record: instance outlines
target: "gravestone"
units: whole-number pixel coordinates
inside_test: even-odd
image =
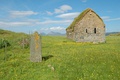
[[[41,62],[42,61],[42,57],[41,46],[41,38],[38,33],[39,32],[35,32],[35,33],[31,35],[30,48],[30,61],[33,62]]]

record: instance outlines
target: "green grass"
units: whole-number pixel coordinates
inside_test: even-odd
[[[12,41],[17,41],[25,35],[16,36],[16,38],[8,37],[12,35],[7,35],[6,38],[8,38],[9,42],[10,40],[12,45],[13,42],[14,44],[7,48],[7,52],[5,53],[4,54],[4,49],[0,49],[0,80],[119,80],[120,78],[120,36],[107,36],[106,39],[106,43],[101,44],[83,43],[77,43],[67,39],[63,36],[42,36],[42,55],[44,58],[43,62],[37,63],[30,62],[30,52],[29,48],[23,49],[16,43],[16,44]],[[54,69],[54,70],[52,69],[53,67]],[[5,59],[6,57],[6,61]]]

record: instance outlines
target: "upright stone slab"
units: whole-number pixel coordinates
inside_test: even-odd
[[[30,61],[33,62],[41,62],[42,61],[42,57],[41,46],[41,40],[39,35],[38,32],[35,32],[35,33],[31,35],[30,49]]]

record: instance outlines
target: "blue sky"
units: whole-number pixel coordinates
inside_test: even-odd
[[[18,32],[22,32],[29,33],[29,31],[38,31],[39,33],[43,32],[47,33],[51,31],[65,33],[65,29],[70,25],[74,18],[78,16],[82,11],[88,8],[90,8],[94,10],[103,20],[106,26],[106,32],[120,32],[120,0],[0,0],[0,29],[4,29],[13,31]]]

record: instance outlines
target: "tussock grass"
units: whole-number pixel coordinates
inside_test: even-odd
[[[42,36],[42,55],[45,60],[44,60],[40,63],[34,63],[30,62],[30,53],[29,48],[23,49],[20,48],[18,44],[14,44],[11,46],[7,48],[7,59],[8,60],[4,61],[4,49],[0,49],[0,80],[113,80],[119,80],[120,78],[120,40],[119,42],[120,38],[119,36],[107,36],[106,43],[101,44],[83,43],[77,43],[67,39],[63,36]],[[23,35],[20,36],[15,38],[10,37],[7,39],[11,40],[11,43],[15,43],[12,41],[18,41],[15,39],[22,37]]]

